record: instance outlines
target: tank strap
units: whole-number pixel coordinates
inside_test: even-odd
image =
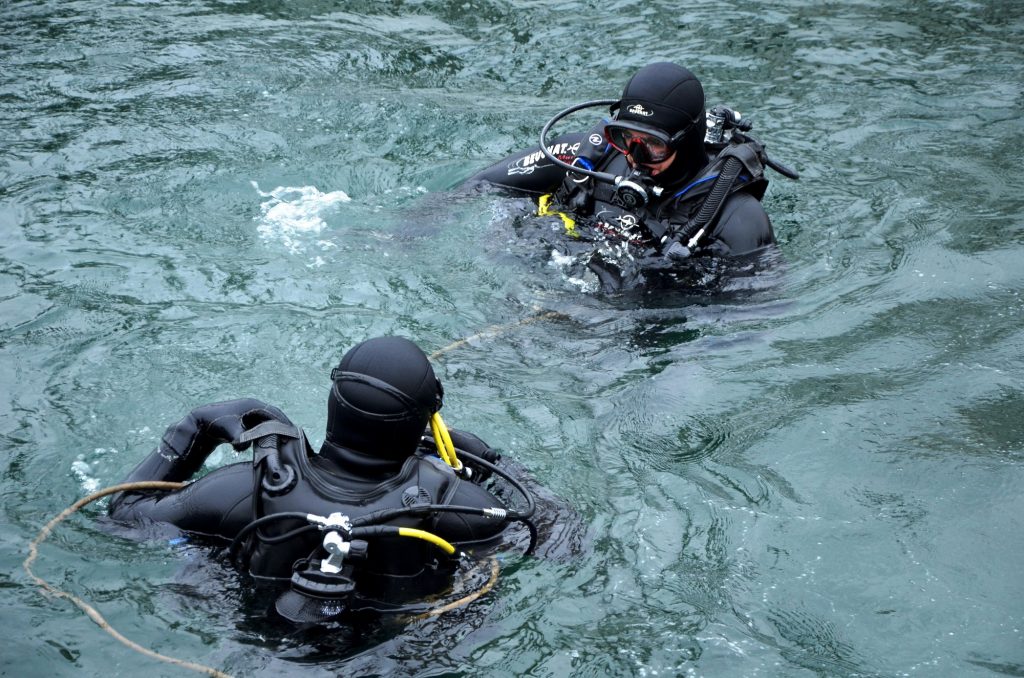
[[[275,420],[268,420],[248,430],[239,437],[240,442],[256,441],[253,450],[253,466],[257,467],[263,464],[264,468],[261,484],[262,488],[271,495],[287,493],[295,486],[297,479],[295,471],[289,465],[281,463],[279,449],[284,442],[279,438],[301,439],[301,432],[297,427]]]
[[[281,435],[292,438],[300,438],[299,430],[296,426],[275,420],[268,420],[252,428],[245,431],[239,438],[239,442],[246,443],[270,435]]]
[[[719,155],[719,159],[735,158],[740,161],[749,173],[752,180],[758,179],[764,175],[764,163],[762,162],[763,150],[763,146],[759,143],[752,141],[742,143],[732,144],[726,147]]]

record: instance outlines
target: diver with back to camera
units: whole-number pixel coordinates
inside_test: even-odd
[[[331,376],[326,438],[318,454],[314,454],[305,436],[279,409],[249,398],[201,406],[167,429],[158,447],[130,473],[126,481],[180,481],[192,478],[218,444],[229,443],[237,450],[253,447],[253,461],[224,465],[178,490],[163,493],[123,492],[110,503],[109,513],[115,520],[135,524],[158,521],[227,545],[228,558],[258,581],[280,585],[274,608],[286,620],[303,625],[341,621],[347,613],[368,610],[380,612],[415,610],[402,602],[445,589],[465,552],[496,547],[511,521],[529,525],[531,550],[536,532],[530,520],[535,504],[529,490],[496,465],[500,456],[476,435],[447,429],[438,414],[444,392],[426,356],[414,343],[400,337],[381,337],[362,342],[347,352]],[[493,475],[501,477],[521,496],[522,510],[512,510],[481,484]]]
[[[486,183],[539,196],[539,216],[556,215],[569,238],[561,243],[599,243],[599,249],[589,248],[587,264],[607,291],[645,284],[662,274],[672,276],[679,263],[695,257],[737,257],[758,252],[776,242],[770,220],[761,203],[768,183],[765,166],[796,180],[798,174],[768,158],[763,145],[746,134],[752,127],[739,113],[720,105],[705,112],[705,95],[699,79],[686,68],[664,61],[642,67],[627,82],[619,100],[597,100],[569,107],[552,118],[541,131],[540,146],[522,150],[471,177],[467,184]],[[547,132],[559,121],[578,110],[609,105],[612,119],[603,119],[587,132],[566,134],[548,141]],[[624,269],[635,263],[639,273],[627,281]]]

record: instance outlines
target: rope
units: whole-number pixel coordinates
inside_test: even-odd
[[[104,631],[126,646],[148,657],[187,669],[219,678],[231,678],[228,674],[206,666],[167,656],[144,647],[127,638],[111,626],[97,610],[82,599],[51,584],[34,573],[31,568],[32,563],[37,559],[39,546],[52,532],[55,527],[65,519],[85,506],[103,497],[123,491],[154,490],[176,490],[184,487],[185,483],[154,481],[142,481],[116,485],[103,489],[75,502],[46,524],[29,545],[29,554],[23,562],[23,567],[28,576],[44,591],[54,596],[68,600],[81,610]]]
[[[442,606],[437,607],[415,617],[416,620],[428,619],[469,604],[482,596],[491,590],[496,584],[499,574],[500,569],[499,564],[496,558],[492,557],[489,559],[491,567],[491,572],[488,581],[479,589],[457,600]]]
[[[164,655],[139,645],[119,632],[91,605],[82,599],[49,583],[32,571],[32,565],[38,558],[40,545],[47,539],[57,525],[82,508],[104,497],[124,491],[158,490],[173,491],[185,487],[187,483],[156,481],[140,481],[114,485],[91,494],[77,501],[44,525],[29,546],[28,555],[23,562],[23,568],[28,576],[42,591],[55,597],[67,600],[76,606],[104,631],[124,645],[145,656],[190,670],[219,678],[231,678],[228,674],[210,667]],[[546,319],[564,317],[559,312],[547,311],[509,324],[492,326],[482,331],[451,343],[431,354],[428,358],[435,360],[444,354],[477,339],[497,336],[510,330]],[[491,558],[491,574],[489,580],[480,589],[457,600],[420,615],[419,619],[434,617],[472,602],[492,589],[498,579],[499,567],[497,559]]]
[[[528,317],[516,322],[502,325],[493,325],[479,332],[455,341],[448,345],[434,352],[428,356],[431,361],[436,360],[442,355],[478,339],[498,336],[513,329],[538,322],[542,320],[567,317],[563,314],[555,311],[548,311]]]

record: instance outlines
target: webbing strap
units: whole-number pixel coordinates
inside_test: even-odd
[[[299,438],[299,431],[297,427],[275,420],[268,420],[252,428],[245,431],[239,438],[239,443],[246,443],[270,435],[283,435],[292,438]]]

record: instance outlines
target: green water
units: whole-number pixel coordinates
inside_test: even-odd
[[[1019,169],[1024,101],[1024,5],[1018,2],[521,2],[0,2],[0,512],[0,676],[187,675],[121,647],[68,602],[42,596],[20,568],[29,542],[47,519],[91,490],[118,482],[156,443],[165,426],[201,403],[248,395],[276,404],[320,441],[329,369],[347,347],[370,336],[393,333],[413,338],[430,353],[482,333],[438,358],[449,424],[480,433],[577,509],[588,532],[584,550],[570,558],[509,559],[497,589],[465,611],[333,645],[265,630],[239,578],[203,563],[204,552],[129,540],[96,527],[94,508],[62,525],[42,549],[36,572],[94,604],[121,631],[144,646],[237,675],[740,676],[1024,676],[1024,498],[1024,324],[1024,180]],[[615,96],[631,71],[657,58],[679,61],[702,76],[710,103],[727,103],[747,114],[773,157],[801,171],[800,183],[774,178],[765,200],[779,237],[782,262],[770,273],[721,293],[604,297],[581,292],[545,257],[519,256],[512,221],[523,203],[491,194],[453,195],[447,189],[506,153],[533,142],[545,119],[573,102]],[[522,323],[548,310],[559,317]]]

